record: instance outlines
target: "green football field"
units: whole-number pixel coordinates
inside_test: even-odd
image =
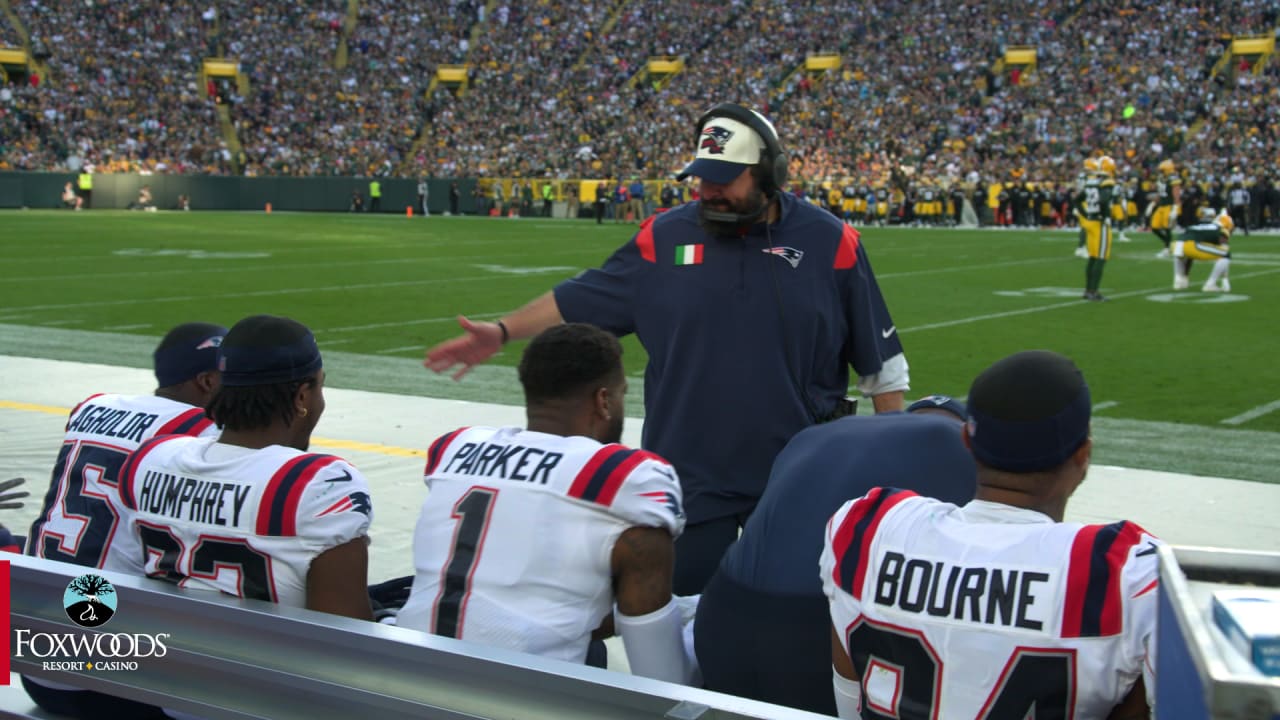
[[[424,348],[456,333],[456,314],[493,319],[586,267],[597,266],[634,231],[634,226],[563,220],[418,217],[329,214],[61,212],[15,211],[0,216],[0,353],[144,367],[157,337],[173,324],[198,319],[231,324],[247,314],[270,313],[292,316],[314,329],[335,386],[519,404],[519,392],[512,371],[520,349],[515,345],[460,383],[433,376],[419,366]],[[1085,262],[1072,256],[1076,236],[1069,232],[867,228],[862,235],[911,364],[912,398],[936,392],[963,396],[973,375],[998,358],[1020,349],[1045,348],[1067,353],[1082,367],[1094,393],[1098,462],[1267,481],[1280,480],[1280,336],[1275,315],[1280,308],[1280,236],[1236,237],[1229,295],[1199,293],[1209,267],[1199,262],[1192,272],[1192,291],[1172,292],[1170,262],[1153,257],[1160,245],[1151,234],[1131,233],[1133,242],[1117,244],[1103,281],[1106,304],[1080,301]],[[630,338],[626,341],[627,372],[637,379],[643,374],[644,351]]]

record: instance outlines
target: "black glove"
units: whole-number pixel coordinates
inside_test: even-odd
[[[414,576],[410,575],[390,580],[374,585],[368,586],[368,592],[375,614],[380,610],[398,610],[408,601]]]

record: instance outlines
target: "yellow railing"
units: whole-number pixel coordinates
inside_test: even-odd
[[[1003,59],[1006,66],[1011,65],[1035,65],[1037,62],[1037,48],[1034,46],[1023,46],[1008,46],[1005,51]]]
[[[809,54],[806,58],[804,65],[805,70],[812,73],[824,72],[839,69],[842,65],[842,56],[837,54]]]

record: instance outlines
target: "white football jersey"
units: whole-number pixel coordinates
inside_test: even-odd
[[[119,526],[117,495],[118,473],[128,455],[151,437],[175,434],[194,436],[216,436],[220,432],[199,407],[152,395],[140,396],[112,394],[96,394],[81,402],[69,413],[65,437],[53,469],[51,483],[41,511],[29,532],[28,553],[39,557],[93,567],[101,567]]]
[[[1144,675],[1148,703],[1152,703],[1157,577],[1156,538],[1135,524],[1087,525],[1057,522],[1035,511],[977,500],[961,507],[896,489],[877,488],[840,508],[828,524],[820,568],[834,626],[860,677],[863,690],[863,718],[1103,718],[1127,695],[1136,679]]]
[[[175,436],[150,440],[129,457],[120,473],[121,531],[104,567],[171,581],[183,587],[216,590],[238,596],[305,608],[307,575],[313,558],[330,549],[366,535],[373,515],[367,481],[351,464],[336,456],[304,452],[277,445],[253,449],[219,443],[213,439]]]
[[[574,662],[584,662],[591,633],[610,612],[613,604],[611,558],[614,543],[622,532],[633,526],[661,527],[678,537],[684,526],[681,489],[674,468],[654,454],[580,436],[566,437],[513,428],[474,427],[459,430],[437,439],[429,448],[425,479],[429,492],[416,527],[414,541],[415,578],[409,600],[396,618],[399,626]]]

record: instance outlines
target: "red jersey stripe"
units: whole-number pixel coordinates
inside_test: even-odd
[[[105,393],[95,393],[84,399],[74,407],[72,409],[68,415],[67,427],[69,427],[71,419],[75,417],[78,411],[85,405],[95,398],[102,396]]]
[[[1123,629],[1123,614],[1121,586],[1123,567],[1133,547],[1139,543],[1145,531],[1134,523],[1121,522],[1108,525],[1093,525],[1084,527],[1077,533],[1070,552],[1066,591],[1063,610],[1062,637],[1105,637],[1120,634]]]
[[[582,498],[594,475],[609,458],[616,453],[626,451],[625,447],[619,444],[609,444],[599,449],[577,474],[567,494],[571,497]]]
[[[288,475],[298,465],[311,456],[304,453],[288,461],[277,470],[268,482],[267,486],[263,493],[260,503],[255,532],[259,535],[265,536],[270,534],[271,509],[274,503],[274,499]]]
[[[1133,523],[1124,522],[1118,536],[1107,551],[1105,558],[1109,571],[1105,597],[1100,620],[1100,635],[1105,636],[1119,635],[1123,630],[1123,604],[1122,591],[1123,567],[1132,550],[1141,541],[1142,529]]]
[[[285,499],[283,517],[282,534],[286,536],[295,536],[297,532],[297,514],[300,503],[301,497],[307,485],[321,469],[339,460],[337,456],[326,456],[308,465],[299,478],[288,489],[288,493]]]
[[[466,426],[438,438],[431,444],[428,450],[426,468],[425,466],[424,476],[432,474],[438,466],[448,447],[457,436],[469,428]]]
[[[118,489],[122,501],[126,507],[136,510],[137,508],[133,498],[133,488],[137,468],[144,457],[163,442],[184,436],[176,435],[166,435],[153,437],[141,445],[127,457],[120,471],[118,482]]]
[[[643,450],[636,450],[613,470],[606,479],[602,488],[595,501],[605,506],[610,506],[628,476],[639,464],[648,459],[661,460],[660,457]]]
[[[199,425],[203,422],[201,429],[208,426],[208,422],[196,420],[204,415],[204,411],[200,408],[193,408],[179,414],[163,425],[155,432],[154,436],[168,435],[176,433],[199,435],[198,431],[194,432],[186,425]]]
[[[1091,554],[1095,539],[1102,526],[1094,525],[1082,528],[1077,534],[1072,544],[1069,557],[1066,590],[1064,601],[1064,611],[1061,635],[1065,637],[1080,637],[1084,612],[1085,596],[1088,588]]]
[[[891,488],[875,488],[863,498],[857,501],[838,530],[833,541],[833,550],[836,555],[835,582],[860,601],[870,554],[871,543],[881,521],[888,511],[904,500],[917,495],[913,492]]]
[[[1135,599],[1144,595],[1148,593],[1157,588],[1159,583],[1158,579],[1154,579],[1145,587],[1133,596]]]

